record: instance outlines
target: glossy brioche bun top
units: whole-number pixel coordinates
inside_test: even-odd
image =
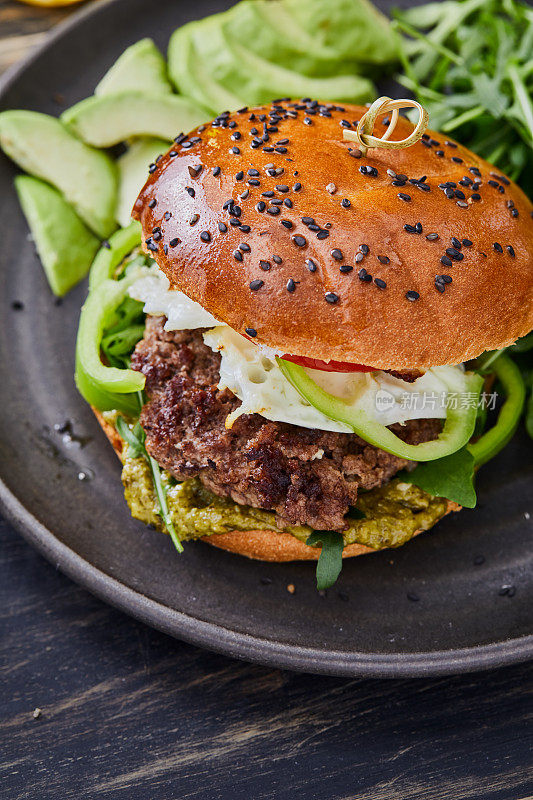
[[[284,101],[227,114],[177,140],[169,152],[157,161],[135,204],[132,215],[142,223],[146,249],[176,287],[232,328],[280,351],[322,359],[361,363],[383,369],[427,368],[431,366],[460,363],[485,351],[507,346],[533,328],[533,238],[532,205],[519,188],[489,164],[443,135],[428,130],[423,141],[401,150],[370,149],[362,158],[354,143],[343,140],[343,127],[353,127],[366,111],[363,107]],[[411,123],[401,118],[392,138],[403,139],[413,130]],[[378,137],[385,128],[380,118],[374,132]]]

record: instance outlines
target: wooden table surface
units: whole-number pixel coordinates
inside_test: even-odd
[[[531,800],[533,793],[531,705],[533,683],[531,665],[439,679],[387,681],[306,676],[237,662],[175,641],[103,604],[53,569],[0,518],[0,798],[8,800],[219,800],[306,799],[338,800]],[[38,9],[9,0],[0,0],[0,71],[16,61],[70,11]]]

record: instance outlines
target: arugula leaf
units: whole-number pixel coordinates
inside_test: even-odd
[[[145,444],[144,446],[145,435],[143,429],[138,421],[133,428],[130,428],[123,416],[118,416],[116,422],[117,430],[122,439],[128,444],[128,455],[132,458],[137,458],[141,456],[145,456]]]
[[[183,552],[183,546],[176,531],[168,506],[167,497],[167,486],[163,479],[160,467],[157,462],[147,451],[145,445],[146,435],[139,421],[131,428],[122,416],[117,416],[116,427],[119,434],[128,446],[128,456],[134,458],[143,457],[147,462],[151,470],[153,483],[159,506],[159,513],[170,536],[174,545],[179,553]],[[142,408],[144,399],[143,394],[139,392],[139,409]]]
[[[474,485],[474,458],[466,446],[452,454],[433,461],[421,463],[411,472],[402,471],[398,476],[402,481],[413,484],[432,495],[446,498],[468,508],[475,508],[477,500]]]
[[[341,533],[334,531],[314,531],[306,541],[307,545],[314,546],[321,542],[321,552],[317,563],[316,574],[318,590],[324,590],[334,585],[342,569],[342,553],[344,545],[343,537]]]
[[[531,57],[533,50],[533,11],[527,4],[516,0],[447,0],[396,12],[393,27],[403,34],[400,55],[403,72],[398,81],[412,91],[429,112],[432,127],[455,135],[464,144],[516,180],[520,179],[527,194],[533,190],[533,73]]]

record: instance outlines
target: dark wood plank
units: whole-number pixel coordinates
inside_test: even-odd
[[[48,30],[68,17],[78,6],[59,8],[46,8],[33,6],[14,0],[0,0],[0,73],[24,57],[29,50],[42,42]]]
[[[5,524],[0,526],[0,659],[3,666],[0,718],[5,796],[11,799],[168,800],[172,798],[314,798],[372,800],[467,800],[519,800],[533,795],[530,713],[533,681],[531,666],[521,665],[492,672],[430,680],[385,681],[304,676],[241,663],[179,643],[111,609],[59,574]],[[39,719],[33,719],[34,708],[43,710]]]

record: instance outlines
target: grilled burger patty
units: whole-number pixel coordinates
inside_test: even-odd
[[[196,476],[216,495],[232,498],[237,503],[275,511],[280,528],[290,525],[305,524],[319,530],[346,530],[345,515],[356,502],[359,489],[368,490],[386,483],[401,469],[414,464],[370,445],[356,435],[309,429],[279,422],[272,422],[257,414],[238,417],[231,429],[225,429],[225,418],[241,403],[228,389],[218,390],[220,355],[204,345],[201,330],[164,332],[165,318],[148,316],[144,337],[138,344],[132,356],[132,368],[145,374],[148,400],[141,413],[141,424],[146,433],[146,448],[159,465],[180,481]],[[413,420],[405,424],[390,426],[406,443],[415,444],[435,438],[442,427],[439,420]]]

